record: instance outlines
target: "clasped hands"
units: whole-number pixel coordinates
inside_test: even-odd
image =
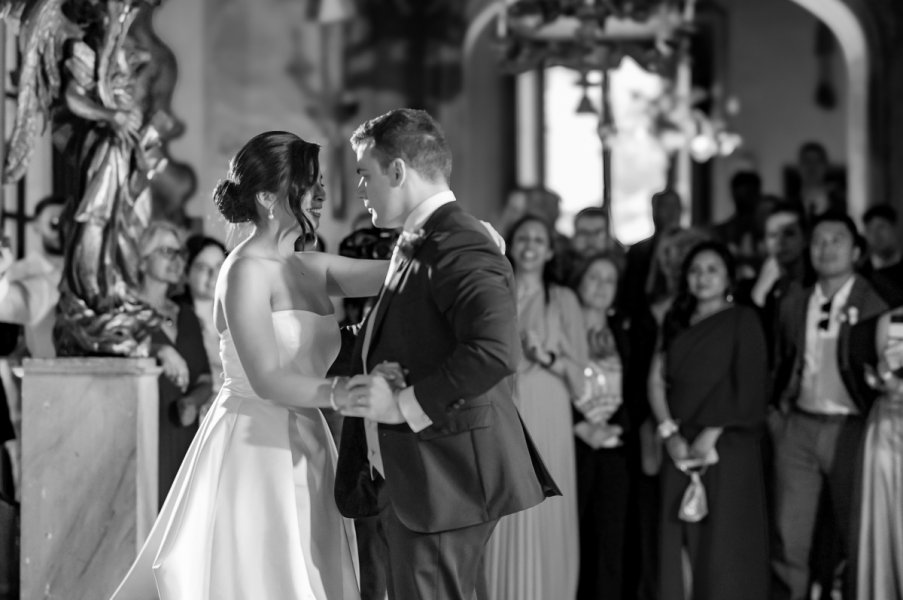
[[[673,434],[664,441],[666,451],[676,465],[687,464],[709,464],[719,461],[716,449],[716,444],[721,432],[721,428],[706,428],[697,436],[691,445],[680,433]]]
[[[386,361],[378,365],[367,375],[357,375],[350,378],[345,385],[346,396],[338,407],[343,416],[359,417],[386,424],[404,424],[405,419],[400,409],[398,401],[398,393],[406,387],[404,371],[398,363]]]

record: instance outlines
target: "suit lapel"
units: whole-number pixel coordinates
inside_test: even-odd
[[[842,309],[840,326],[838,334],[838,339],[837,348],[838,354],[837,358],[839,366],[842,370],[848,368],[850,355],[849,348],[851,327],[855,324],[852,317],[855,307],[856,320],[867,315],[860,315],[866,298],[866,289],[859,277],[854,275],[855,279],[846,302]]]
[[[379,301],[375,308],[375,314],[371,315],[374,320],[369,342],[368,355],[368,362],[372,354],[372,350],[375,346],[385,320],[386,313],[391,302],[395,297],[398,287],[394,287],[390,289],[384,286]],[[391,283],[394,282],[400,284],[404,278],[413,261],[413,257],[401,264],[393,275]]]
[[[461,210],[455,202],[450,202],[437,208],[424,224],[423,229],[424,234],[422,240],[414,250],[411,257],[401,263],[389,283],[393,284],[389,290],[385,284],[380,292],[381,296],[375,308],[375,314],[371,314],[374,321],[369,341],[369,346],[367,356],[369,363],[372,351],[375,346],[382,328],[388,308],[397,291],[407,275],[409,270],[414,263],[424,243],[442,222],[446,216],[451,214],[455,211]],[[364,326],[368,325],[365,320]]]
[[[800,295],[800,300],[799,304],[796,308],[796,319],[797,333],[796,337],[800,366],[805,359],[805,350],[807,341],[808,315],[809,306],[812,296],[815,292],[815,288],[813,287],[808,289],[807,293]]]

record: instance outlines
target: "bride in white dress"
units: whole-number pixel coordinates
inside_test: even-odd
[[[229,176],[217,186],[214,197],[220,211],[230,223],[253,222],[255,231],[228,256],[218,280],[214,307],[225,379],[222,389],[198,431],[146,543],[113,600],[344,600],[359,599],[357,553],[353,524],[339,515],[333,497],[336,448],[319,407],[341,408],[352,404],[344,379],[325,380],[326,371],[338,353],[340,339],[329,295],[376,296],[387,269],[386,261],[356,261],[316,252],[294,252],[296,239],[312,236],[325,198],[318,162],[318,147],[286,132],[268,132],[255,137],[232,159]]]

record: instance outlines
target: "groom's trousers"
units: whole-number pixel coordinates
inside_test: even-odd
[[[388,549],[387,582],[389,600],[473,600],[478,581],[483,578],[483,557],[488,540],[498,521],[496,520],[459,529],[430,534],[411,531],[398,518],[389,500],[387,491],[383,485],[379,493],[380,511],[379,516]]]

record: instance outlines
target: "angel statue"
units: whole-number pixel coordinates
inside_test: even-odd
[[[150,181],[167,163],[159,135],[158,118],[142,113],[143,89],[141,74],[150,57],[128,33],[140,10],[158,3],[148,0],[39,0],[25,3],[24,9],[0,7],[0,16],[21,14],[20,45],[24,61],[19,78],[17,117],[3,174],[8,183],[22,176],[33,145],[38,115],[54,123],[54,141],[65,143],[64,155],[73,161],[74,181],[68,184],[73,198],[66,211],[65,258],[54,337],[58,356],[90,355],[147,356],[149,332],[160,324],[161,316],[137,298],[138,240],[151,214]]]

